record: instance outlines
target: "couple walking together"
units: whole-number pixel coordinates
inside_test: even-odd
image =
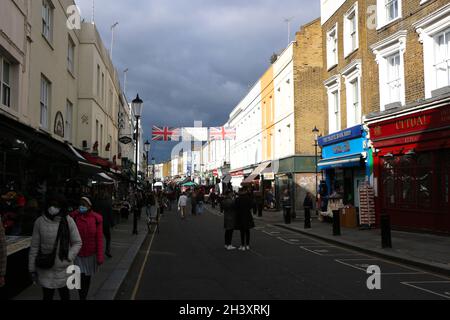
[[[235,198],[232,191],[228,191],[223,199],[222,206],[224,214],[225,242],[225,249],[230,250],[235,250],[236,248],[232,245],[232,241],[234,230],[239,230],[241,237],[241,245],[238,249],[242,251],[250,250],[250,230],[255,227],[255,225],[251,211],[253,207],[252,199],[246,188],[241,188],[236,198]]]

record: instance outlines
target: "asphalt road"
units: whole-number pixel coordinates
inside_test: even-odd
[[[257,228],[251,234],[251,251],[225,251],[224,246],[223,217],[219,213],[210,211],[201,216],[191,216],[186,220],[181,220],[174,211],[165,214],[162,220],[160,234],[149,234],[119,294],[116,299],[157,300],[285,300],[336,299],[400,299],[404,300],[427,299],[450,299],[450,279],[413,268],[336,246],[270,225],[257,223]],[[381,290],[369,290],[367,286],[367,267],[372,265],[380,266],[381,272]],[[238,232],[235,232],[233,243],[238,246],[240,241]]]

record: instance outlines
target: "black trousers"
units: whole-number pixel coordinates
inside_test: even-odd
[[[250,244],[250,230],[248,229],[244,229],[246,230],[240,230],[241,238],[241,245],[244,246],[249,246]]]
[[[106,242],[105,252],[109,254],[111,251],[111,231],[110,226],[104,225],[103,228],[103,232]]]
[[[232,241],[234,230],[226,230],[225,233],[225,245],[230,246],[232,243]]]
[[[46,301],[52,301],[54,298],[54,296],[56,289],[41,288],[43,289],[43,300]],[[69,301],[70,299],[70,293],[68,288],[66,287],[58,289],[59,294],[62,301]]]
[[[87,300],[87,297],[89,292],[91,281],[91,276],[88,276],[84,274],[81,274],[81,288],[82,289],[78,290],[79,296],[81,301]]]

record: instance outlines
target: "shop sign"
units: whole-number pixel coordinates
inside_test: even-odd
[[[335,145],[332,149],[333,149],[334,154],[339,154],[348,152],[352,149],[350,149],[350,144],[349,142],[345,142],[345,143]]]
[[[55,134],[63,138],[64,138],[64,121],[63,116],[61,112],[57,112],[56,117],[55,115],[54,132]]]
[[[410,115],[377,123],[370,126],[371,136],[374,141],[380,140],[381,138],[400,136],[411,133],[416,133],[423,132],[448,126],[450,125],[450,105],[447,106],[425,111]]]
[[[120,138],[119,137],[119,142],[126,145],[131,143],[132,141],[132,139],[130,137],[124,136]]]
[[[318,142],[321,147],[327,146],[333,144],[361,137],[364,131],[362,126],[358,124],[358,126],[347,129],[327,136],[319,138]]]
[[[241,171],[232,172],[230,175],[233,177],[245,176],[244,175],[244,171],[241,170]]]
[[[272,172],[268,173],[265,173],[264,176],[264,180],[275,180],[275,174]]]

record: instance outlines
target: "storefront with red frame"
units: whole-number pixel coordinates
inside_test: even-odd
[[[374,182],[376,191],[376,210],[378,223],[382,213],[390,214],[392,226],[398,229],[450,234],[450,204],[449,200],[450,176],[450,98],[398,110],[393,110],[369,116],[367,121],[370,129],[370,134],[374,149]]]

